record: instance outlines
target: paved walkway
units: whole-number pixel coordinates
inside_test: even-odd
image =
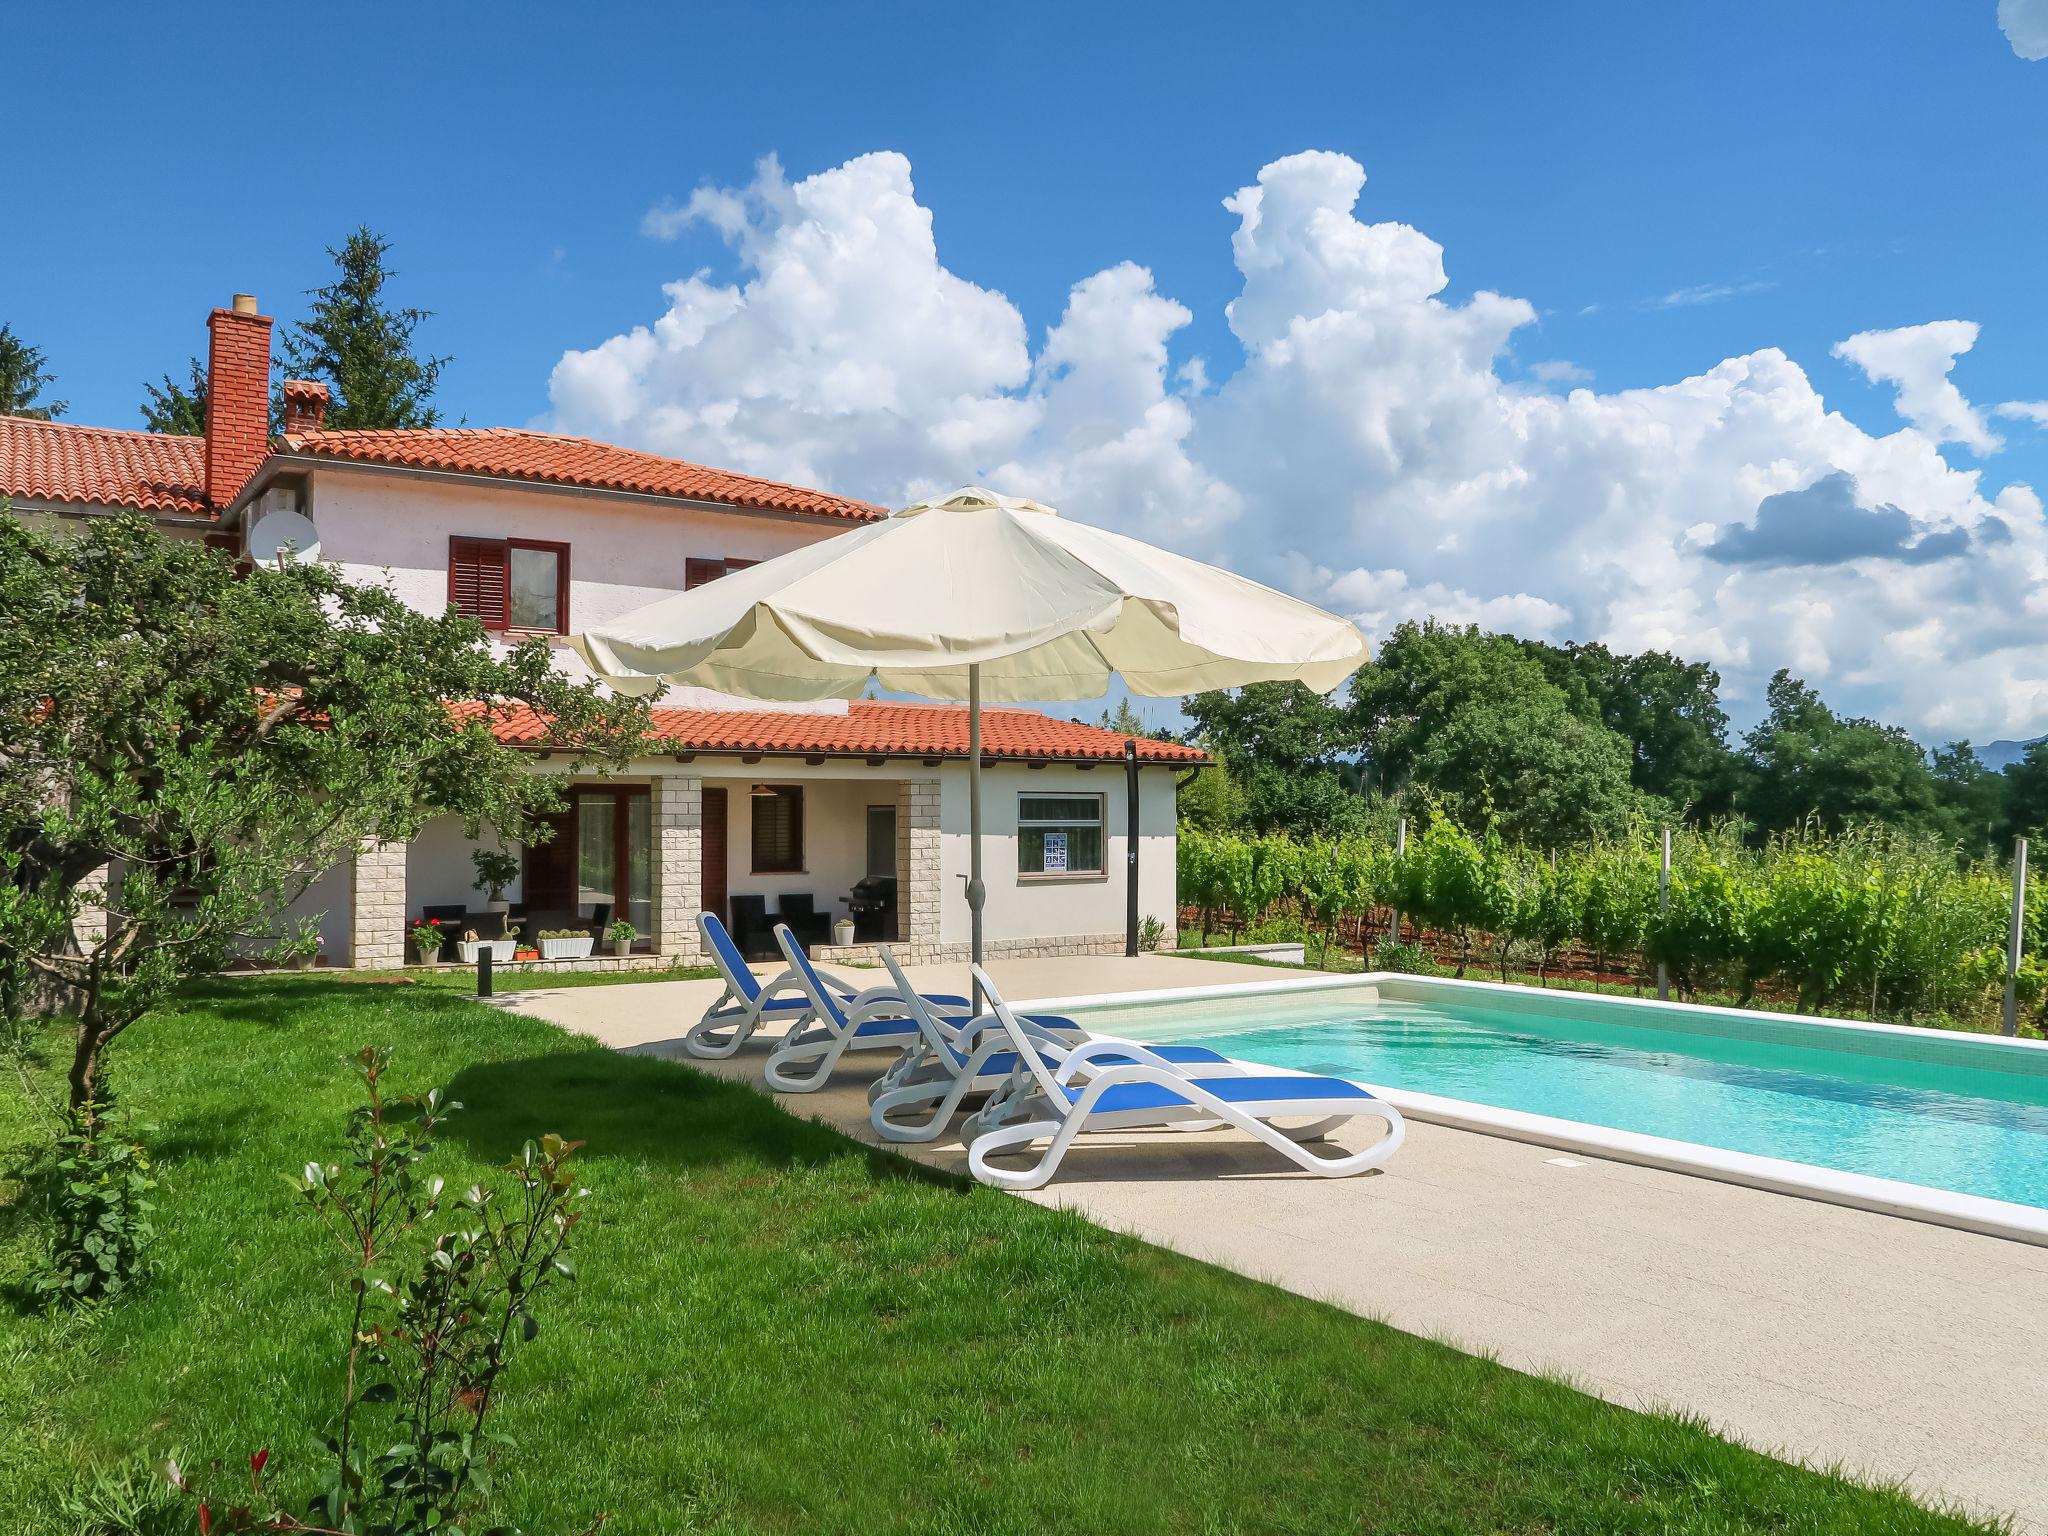
[[[2048,1534],[2048,1441],[2039,1422],[2048,1393],[2048,1249],[1427,1125],[1412,1125],[1408,1143],[1380,1174],[1344,1180],[1314,1180],[1237,1133],[1085,1138],[1069,1156],[1056,1183],[1024,1198],[1073,1207],[1105,1225],[1529,1371],[1555,1374],[1619,1404],[1689,1409],[1741,1440],[1789,1458],[1906,1484],[1923,1498],[2016,1517],[2022,1530]],[[719,989],[714,983],[656,983],[511,994],[500,1002],[622,1046],[666,1055]],[[1236,982],[1246,973],[1201,961],[1146,959],[1015,961],[991,967],[1006,995],[1019,998]],[[887,1063],[874,1055],[842,1068],[830,1089],[783,1102],[869,1141],[864,1084]],[[923,989],[965,991],[961,967],[928,967],[912,976]],[[756,1081],[763,1051],[751,1047],[732,1061],[698,1066]],[[917,1154],[948,1168],[965,1169],[957,1142]]]

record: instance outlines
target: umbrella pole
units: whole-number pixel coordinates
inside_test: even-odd
[[[969,759],[970,869],[967,892],[971,924],[971,951],[973,963],[979,967],[983,961],[983,914],[985,887],[982,876],[981,716],[979,663],[970,663],[968,671],[969,691]],[[977,1015],[983,1011],[983,999],[979,982],[976,978],[971,989],[973,1008]]]

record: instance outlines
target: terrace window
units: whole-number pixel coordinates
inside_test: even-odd
[[[522,539],[499,540],[457,536],[450,540],[449,601],[457,610],[481,623],[486,629],[513,634],[555,634],[568,632],[569,545]]]
[[[1024,794],[1019,797],[1018,868],[1021,878],[1105,875],[1104,801],[1101,795],[1060,795]]]
[[[803,871],[803,789],[797,785],[756,785],[750,795],[753,873],[794,873]]]

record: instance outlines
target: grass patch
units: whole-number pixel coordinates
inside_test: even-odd
[[[364,1042],[395,1044],[400,1084],[446,1083],[468,1109],[451,1121],[436,1162],[452,1183],[486,1171],[542,1129],[586,1139],[590,1213],[578,1256],[579,1281],[547,1296],[541,1338],[513,1364],[501,1427],[524,1447],[502,1469],[493,1513],[538,1533],[571,1531],[608,1509],[616,1531],[1220,1531],[1434,1533],[1958,1532],[1982,1527],[1737,1447],[1680,1418],[1638,1414],[1090,1226],[1079,1218],[939,1177],[786,1114],[752,1091],[655,1059],[614,1054],[539,1022],[477,1007],[443,988],[277,977],[219,983],[133,1030],[113,1052],[114,1081],[159,1130],[161,1273],[135,1302],[77,1322],[0,1313],[0,1532],[50,1531],[52,1496],[95,1464],[179,1449],[191,1464],[271,1446],[277,1490],[302,1497],[339,1374],[337,1266],[277,1173],[334,1153],[353,1084],[336,1059]],[[17,1279],[38,1239],[18,1183],[0,1195],[0,1282]],[[28,1139],[12,1096],[1,1101],[0,1141]]]
[[[495,968],[493,974],[494,991],[501,993],[533,989],[572,988],[711,979],[719,974],[713,966],[681,964],[661,969],[613,970],[520,971]],[[401,970],[339,970],[325,978],[337,985],[409,985],[465,997],[475,995],[476,970],[473,965],[452,964],[432,967],[414,967]]]

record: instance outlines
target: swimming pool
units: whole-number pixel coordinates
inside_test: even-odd
[[[1088,1024],[1097,1031],[1207,1045],[1244,1061],[1347,1078],[1381,1088],[1409,1113],[1439,1099],[1792,1164],[2048,1210],[2048,1049],[1984,1037],[1401,977],[1344,985],[1230,991],[1090,1010]]]

